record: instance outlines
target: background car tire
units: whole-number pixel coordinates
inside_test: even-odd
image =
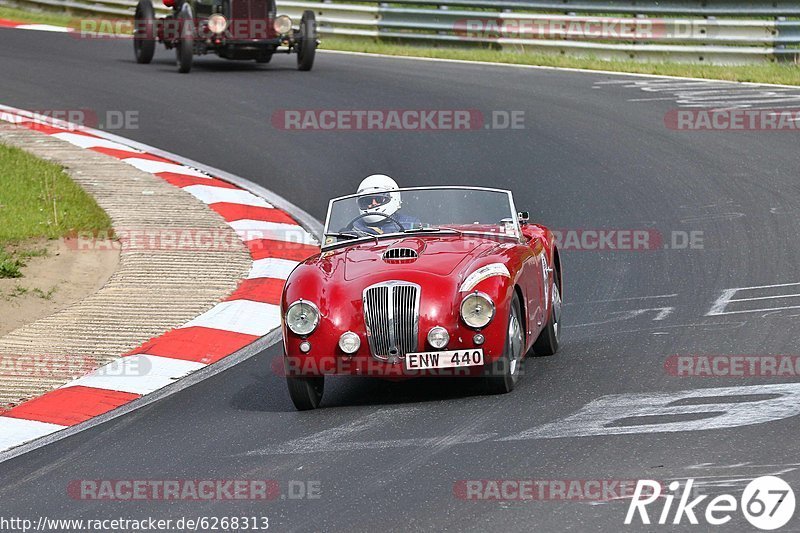
[[[321,401],[324,390],[324,376],[314,377],[293,377],[287,376],[286,379],[291,399],[297,410],[312,410],[317,408]]]
[[[268,53],[264,53],[259,56],[255,61],[257,62],[255,63],[265,64],[270,62],[272,58],[273,54],[272,52]]]
[[[176,61],[179,73],[188,73],[191,69],[193,60],[194,38],[194,20],[190,8],[186,4],[178,16],[179,26],[179,39],[176,48]]]
[[[139,0],[135,13],[134,49],[136,62],[140,64],[148,64],[152,61],[155,51],[156,42],[155,37],[155,13],[151,0]]]
[[[316,24],[314,12],[309,9],[303,12],[300,24],[300,44],[297,56],[297,68],[301,71],[310,71],[313,66],[317,44],[317,37]]]
[[[514,389],[521,375],[521,367],[524,359],[525,349],[525,334],[521,319],[521,305],[515,291],[509,310],[509,314],[504,352],[501,358],[487,368],[488,374],[485,378],[488,392],[495,394],[502,394],[510,392]]]
[[[542,331],[533,346],[533,351],[536,356],[548,356],[553,355],[558,351],[559,347],[561,324],[561,314],[562,306],[560,284],[561,286],[560,277],[556,274],[550,296],[550,314],[546,326]]]

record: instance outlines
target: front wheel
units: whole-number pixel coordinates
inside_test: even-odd
[[[299,48],[297,54],[297,68],[301,71],[310,71],[313,66],[317,44],[317,34],[315,16],[312,10],[307,10],[303,12],[300,24],[299,41]]]
[[[561,324],[562,302],[560,288],[560,281],[558,276],[555,276],[551,292],[550,305],[550,315],[546,325],[533,345],[533,351],[535,355],[548,356],[553,355],[557,352],[559,348]]]
[[[194,22],[193,17],[187,6],[181,12],[178,17],[179,29],[179,39],[176,48],[176,61],[179,73],[186,73],[190,72],[193,61],[194,37]]]
[[[518,296],[515,292],[510,306],[506,340],[504,352],[501,358],[487,368],[488,374],[486,378],[488,392],[495,394],[502,394],[510,392],[514,389],[521,375],[521,368],[525,352],[525,336],[521,318],[521,307]]]
[[[155,38],[155,13],[151,0],[139,0],[136,7],[134,25],[134,37],[133,42],[136,62],[140,64],[149,64],[152,60],[154,56],[156,43]]]
[[[324,390],[324,376],[312,377],[291,377],[287,376],[287,384],[291,399],[297,410],[312,410],[317,408],[321,401]]]

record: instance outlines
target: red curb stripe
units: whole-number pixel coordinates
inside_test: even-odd
[[[0,19],[0,27],[5,27],[14,28],[24,23],[22,23],[6,19]]]
[[[49,423],[67,426],[72,426],[112,410],[140,397],[140,395],[129,393],[83,386],[73,386],[54,390],[39,397],[26,402],[6,412],[3,416]]]
[[[231,222],[239,220],[254,220],[298,225],[297,222],[286,213],[276,208],[271,208],[252,206],[234,203],[219,202],[211,205],[210,207],[222,216],[227,222]]]
[[[126,355],[145,354],[198,362],[206,364],[211,364],[231,354],[257,340],[258,336],[198,326],[194,326],[185,328],[174,329],[145,343]]]
[[[283,288],[286,280],[274,278],[258,278],[243,280],[238,287],[225,301],[238,300],[249,300],[264,303],[279,305],[281,298]]]
[[[170,172],[162,172],[154,174],[159,177],[160,177],[172,185],[182,188],[194,185],[204,185],[230,189],[239,189],[239,187],[224,181],[217,178],[205,178]]]
[[[287,259],[297,261],[302,261],[318,253],[321,249],[316,246],[291,242],[266,239],[255,239],[244,242],[250,250],[251,255],[254,260],[269,258]]]
[[[154,155],[146,153],[138,152],[131,150],[125,150],[103,147],[93,147],[88,149],[122,160],[132,158],[142,159],[174,164],[174,162],[170,160]]]

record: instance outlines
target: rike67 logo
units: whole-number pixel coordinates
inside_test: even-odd
[[[668,492],[662,495],[662,486],[660,482],[649,480],[639,480],[636,487],[624,521],[627,526],[634,523],[637,517],[642,524],[652,524],[651,520],[659,525],[687,523],[697,525],[702,519],[707,524],[717,526],[728,523],[735,513],[741,512],[750,524],[759,530],[775,530],[787,524],[794,514],[795,508],[795,495],[789,484],[776,476],[762,476],[749,482],[738,501],[733,495],[727,494],[718,495],[707,501],[708,495],[700,495],[690,500],[692,496],[694,480],[688,479],[679,495],[680,482],[674,481],[668,485]],[[654,502],[663,498],[663,508]],[[676,497],[678,502],[673,511],[673,504]],[[648,512],[654,512],[653,518]]]

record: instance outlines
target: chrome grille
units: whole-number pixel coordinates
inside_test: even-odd
[[[418,285],[405,282],[387,282],[368,287],[364,290],[363,299],[365,321],[371,353],[377,358],[385,360],[391,356],[402,357],[407,353],[417,350],[418,342],[418,326],[420,290]]]

